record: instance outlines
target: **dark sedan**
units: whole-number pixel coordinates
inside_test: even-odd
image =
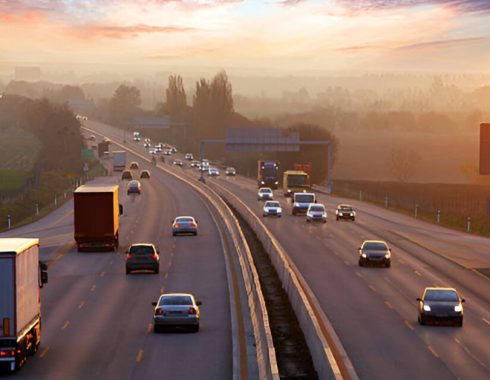
[[[457,326],[462,327],[463,323],[463,316],[464,312],[463,307],[464,299],[460,298],[456,290],[452,288],[445,288],[427,287],[424,291],[422,298],[416,298],[419,303],[419,312],[418,321],[422,326],[429,322],[446,321],[453,321]]]
[[[159,273],[159,253],[153,244],[143,243],[137,244],[132,244],[128,250],[126,254],[126,274],[129,274],[134,271],[139,270],[149,270],[155,273]]]
[[[387,243],[383,241],[371,240],[364,241],[359,249],[359,266],[364,266],[370,264],[380,264],[385,266],[389,268],[391,265],[391,248],[388,247]]]

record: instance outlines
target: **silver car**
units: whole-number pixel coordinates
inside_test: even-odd
[[[277,201],[266,201],[263,208],[263,215],[264,217],[269,216],[274,216],[281,217],[282,215],[282,209],[280,203]]]
[[[180,216],[175,218],[172,222],[172,235],[175,236],[179,234],[190,234],[197,235],[198,233],[197,228],[198,224],[194,217],[190,216]]]
[[[267,187],[260,187],[258,191],[258,200],[272,200],[273,198],[273,192],[271,188]]]
[[[309,205],[306,216],[306,221],[309,222],[317,222],[315,221],[326,223],[327,221],[327,212],[325,207],[323,204],[315,203],[317,204],[313,203]]]
[[[156,333],[160,332],[162,328],[167,326],[178,327],[186,327],[191,328],[193,332],[198,332],[199,330],[200,308],[201,302],[196,300],[192,294],[182,293],[171,293],[167,294],[162,294],[157,302],[152,302],[153,307],[155,305],[153,321],[154,319],[154,332]]]
[[[208,176],[216,177],[220,175],[219,170],[215,167],[209,167],[208,172]]]

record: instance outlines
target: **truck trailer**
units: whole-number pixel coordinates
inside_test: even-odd
[[[48,281],[47,266],[39,261],[39,240],[23,238],[1,238],[0,243],[0,371],[14,372],[19,369],[26,363],[28,356],[34,355],[38,350],[41,340],[41,313],[40,288]]]
[[[82,185],[75,190],[74,195],[74,227],[75,233],[74,237],[79,251],[101,248],[108,248],[116,251],[119,244],[119,216],[122,211],[122,206],[119,205],[119,186],[115,185],[107,185],[103,186],[91,185]]]
[[[263,187],[269,187],[273,189],[277,189],[279,182],[279,163],[274,161],[264,161],[258,160],[257,180],[257,184],[258,188]]]
[[[126,151],[113,151],[113,170],[116,171],[122,171],[125,169],[126,165]]]
[[[302,171],[292,170],[288,170],[283,173],[283,191],[285,197],[289,197],[293,196],[297,192],[305,192],[309,191],[311,187],[310,182],[310,177],[307,172]]]

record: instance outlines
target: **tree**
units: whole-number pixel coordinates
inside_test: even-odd
[[[171,74],[168,79],[168,87],[166,90],[166,108],[172,122],[177,121],[182,121],[185,116],[186,111],[187,107],[187,100],[182,78],[180,75],[176,76]]]
[[[141,102],[141,97],[140,90],[134,86],[129,86],[122,83],[115,91],[109,102],[109,118],[112,123],[122,126],[126,125],[131,122],[134,116],[138,113]]]
[[[419,154],[413,150],[409,148],[402,147],[392,148],[391,159],[391,166],[392,172],[396,179],[400,182],[406,182],[414,177],[418,163],[421,159]]]

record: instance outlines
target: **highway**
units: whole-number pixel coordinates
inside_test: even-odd
[[[223,250],[219,232],[205,203],[193,189],[183,185],[172,176],[154,168],[129,154],[128,160],[140,161],[140,169],[149,168],[153,174],[150,180],[142,180],[142,195],[127,196],[125,192],[126,183],[119,180],[120,173],[100,180],[120,184],[120,199],[124,209],[120,228],[121,246],[118,252],[77,252],[73,247],[73,202],[69,202],[38,222],[5,233],[0,236],[40,237],[41,242],[41,259],[50,262],[49,282],[42,290],[42,341],[40,350],[15,377],[21,379],[109,379],[176,378],[228,379],[232,377],[232,341],[230,317],[230,304]],[[202,303],[200,333],[172,332],[157,335],[152,332],[153,302],[161,292],[192,292]],[[124,252],[130,243],[152,242],[160,249],[160,275],[144,273],[125,274]],[[199,236],[171,236],[171,221],[176,215],[194,215],[199,222]]]
[[[319,195],[319,201],[327,205],[329,213],[328,224],[309,225],[302,216],[291,216],[290,207],[279,189],[274,196],[282,203],[285,215],[280,219],[264,218],[264,222],[286,250],[318,299],[323,310],[332,323],[358,374],[361,379],[490,379],[490,279],[477,271],[490,267],[490,239],[476,237],[416,220],[369,204]],[[466,300],[464,327],[438,326],[420,326],[417,322],[417,300],[425,286],[454,286]],[[382,239],[387,241],[393,249],[392,268],[359,268],[357,249],[364,239]],[[216,179],[207,179],[231,191],[262,218],[261,205],[256,199],[256,182],[243,177],[229,178],[222,176]],[[355,222],[335,221],[334,206],[342,201],[356,206],[358,216]],[[121,140],[121,132],[97,123],[87,123],[112,138]],[[196,177],[198,173],[190,169],[173,168],[169,170],[177,170]],[[128,141],[132,148],[144,152],[143,147]]]

